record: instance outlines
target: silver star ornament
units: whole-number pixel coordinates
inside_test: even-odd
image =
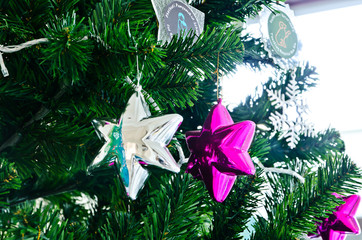
[[[169,143],[183,120],[182,116],[176,114],[172,114],[156,117],[152,117],[147,104],[140,90],[137,90],[131,97],[124,113],[121,117],[118,123],[114,123],[103,121],[93,120],[93,124],[99,137],[104,139],[105,143],[87,170],[91,171],[101,166],[108,166],[115,165],[128,195],[132,200],[136,199],[139,192],[143,187],[145,182],[149,175],[149,171],[142,166],[149,165],[153,165],[176,173],[180,172],[180,168],[166,147]]]

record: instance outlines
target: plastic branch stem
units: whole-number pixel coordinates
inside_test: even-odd
[[[16,132],[5,141],[0,147],[0,154],[5,148],[15,146],[20,140],[22,135],[21,134],[22,131],[27,127],[35,122],[44,118],[51,110],[46,107],[43,105],[37,113],[28,121],[21,127],[19,131]],[[58,100],[65,92],[65,85],[63,85],[59,91],[54,97],[53,100]]]

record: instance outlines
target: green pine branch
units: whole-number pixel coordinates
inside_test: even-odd
[[[175,66],[172,70],[173,74],[169,74],[170,68],[161,69],[157,71],[155,75],[147,79],[146,78],[142,79],[141,84],[146,91],[150,94],[157,104],[161,109],[165,109],[169,107],[176,112],[176,108],[185,110],[186,106],[192,107],[196,101],[198,96],[200,95],[198,91],[197,79],[189,75],[187,70],[183,67]],[[172,99],[172,102],[167,100]]]
[[[193,239],[198,237],[209,218],[208,214],[205,210],[205,199],[206,197],[203,185],[199,182],[193,180],[189,174],[164,174],[161,176],[156,176],[158,171],[155,171],[148,181],[145,187],[141,192],[137,200],[131,201],[128,199],[119,198],[119,188],[114,190],[114,198],[113,205],[106,214],[106,219],[102,226],[97,229],[102,239],[113,239],[117,237],[124,239]]]
[[[265,220],[259,219],[258,223],[254,225],[256,232],[251,239],[281,239],[286,240],[300,237],[300,235],[316,231],[315,223],[317,219],[325,217],[333,211],[336,207],[344,202],[331,194],[335,192],[342,195],[347,195],[354,194],[361,186],[361,182],[357,179],[361,179],[361,170],[346,156],[339,155],[335,156],[330,155],[326,161],[324,166],[318,168],[318,171],[307,176],[305,183],[293,186],[287,184],[285,185],[276,184],[271,188],[276,189],[283,187],[287,192],[280,201],[280,196],[268,199],[267,203],[268,217],[268,221],[266,224]]]
[[[258,171],[254,176],[239,176],[236,181],[231,192],[223,204],[213,201],[209,203],[209,207],[213,214],[212,217],[212,224],[205,238],[208,239],[242,239],[241,233],[247,229],[247,224],[252,215],[256,210],[259,205],[261,197],[261,190],[264,179],[260,177],[262,172]]]
[[[143,235],[145,239],[195,239],[200,233],[200,229],[208,220],[208,216],[205,210],[205,190],[203,185],[195,180],[188,174],[178,174],[170,177],[166,175],[166,177],[156,178],[148,183],[152,183],[154,190],[149,189],[145,199],[147,202],[142,203],[147,205],[146,211],[141,214],[142,222],[144,222],[142,229]]]
[[[282,110],[276,108],[272,105],[268,96],[267,89],[273,89],[277,91],[280,90],[282,95],[285,95],[287,91],[286,87],[292,79],[291,71],[278,70],[282,72],[281,73],[278,79],[269,78],[267,82],[263,84],[263,88],[260,92],[258,88],[256,90],[256,94],[248,96],[245,100],[236,107],[231,114],[236,121],[239,121],[249,119],[253,121],[258,124],[264,124],[268,128],[273,128],[269,119],[271,113]],[[315,77],[316,73],[315,68],[307,63],[305,65],[298,67],[295,72],[295,79],[299,88],[302,92],[312,87],[316,87],[316,81],[319,80]],[[286,96],[286,100],[288,100],[288,96]]]
[[[294,159],[302,159],[312,164],[318,164],[322,161],[320,156],[325,156],[332,153],[344,152],[345,148],[344,143],[340,136],[340,133],[333,129],[327,129],[327,130],[316,133],[316,136],[308,136],[300,135],[300,140],[297,145],[295,149],[290,149],[285,139],[279,139],[280,133],[278,133],[271,138],[269,133],[262,130],[262,134],[267,135],[270,139],[270,145],[271,149],[270,153],[266,156],[265,160],[261,160],[269,167],[272,166],[276,163],[293,163]]]
[[[2,213],[2,216],[0,222],[0,235],[1,239],[7,239],[11,240],[22,239],[87,239],[84,229],[84,225],[82,226],[78,223],[71,223],[63,219],[62,215],[59,208],[49,205],[37,204],[35,201],[22,204],[15,207],[9,212]]]
[[[262,67],[271,66],[277,68],[277,64],[276,66],[272,58],[268,58],[268,52],[265,50],[263,41],[261,39],[257,39],[252,37],[248,34],[241,36],[243,44],[244,44],[245,50],[243,61],[244,64],[248,66],[252,69],[262,70]]]
[[[174,64],[181,65],[193,73],[193,74],[201,79],[205,78],[210,78],[217,69],[222,73],[235,71],[237,64],[242,64],[244,50],[244,46],[240,38],[240,32],[232,27],[221,29],[211,28],[207,28],[201,36],[194,43],[194,35],[189,35],[183,39],[183,38],[174,37],[170,43],[164,46],[167,50],[165,62],[171,68]],[[217,65],[219,55],[219,67]]]
[[[8,201],[7,197],[11,191],[18,190],[20,189],[22,181],[17,172],[15,168],[14,163],[9,163],[6,159],[2,158],[0,158],[0,211],[6,207],[8,206]]]
[[[49,71],[53,77],[57,77],[64,82],[64,84],[68,85],[76,83],[82,79],[82,75],[87,71],[88,64],[91,58],[92,46],[91,42],[87,38],[89,30],[82,23],[83,20],[77,21],[77,16],[75,12],[70,12],[60,18],[56,17],[54,22],[50,24],[47,30],[45,30],[44,34],[50,41],[47,47],[43,50],[44,62],[49,62]]]
[[[229,0],[225,1],[215,0],[205,0],[207,1],[199,0],[194,0],[193,5],[201,11],[206,13],[205,24],[208,25],[223,25],[228,24],[232,21],[240,21],[245,22],[247,18],[257,16],[264,6],[271,8],[274,3],[275,5],[277,1],[271,0]]]

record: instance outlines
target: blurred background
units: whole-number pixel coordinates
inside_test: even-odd
[[[362,167],[362,130],[362,6],[362,0],[288,0],[289,6],[294,12],[295,17],[292,21],[302,45],[300,56],[301,61],[307,61],[316,68],[319,75],[319,82],[317,87],[304,94],[306,100],[309,106],[308,122],[314,123],[317,131],[321,131],[331,127],[339,130],[346,145],[346,152],[358,165]],[[240,68],[236,73],[226,77],[223,81],[223,100],[231,109],[247,96],[253,93],[258,85],[273,74],[266,69],[257,73],[247,68]],[[257,21],[252,21],[246,28],[256,34],[260,34]],[[362,226],[362,204],[356,214]],[[362,239],[362,235],[357,236],[348,236],[347,240]]]

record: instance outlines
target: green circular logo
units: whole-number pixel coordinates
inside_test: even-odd
[[[298,42],[297,35],[293,26],[288,16],[282,12],[277,13],[271,13],[268,19],[268,32],[271,44],[272,47],[276,54],[284,58],[290,58],[294,56],[297,51]]]

